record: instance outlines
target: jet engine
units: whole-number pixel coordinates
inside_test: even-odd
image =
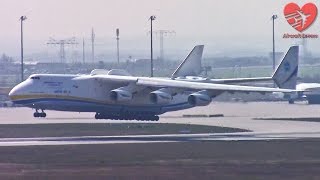
[[[166,89],[159,89],[161,90],[157,90],[150,93],[150,101],[155,104],[165,104],[169,103],[172,99],[173,98],[171,94],[167,92],[166,91],[165,93]]]
[[[113,101],[121,102],[128,101],[132,100],[132,92],[128,91],[126,88],[122,87],[121,88],[115,89],[111,91],[110,92],[110,99]]]
[[[207,91],[203,90],[205,91],[201,91],[194,93],[190,94],[188,98],[188,102],[190,105],[197,106],[205,106],[211,103],[212,99],[208,94]]]

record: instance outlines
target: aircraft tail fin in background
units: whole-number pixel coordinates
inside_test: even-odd
[[[202,71],[201,62],[204,46],[205,45],[198,45],[193,48],[193,49],[185,59],[173,73],[171,78],[181,77],[188,76],[198,76],[201,72]]]
[[[295,89],[296,87],[298,70],[299,50],[299,46],[291,46],[284,57],[279,65],[276,69],[272,77],[272,78],[279,88],[291,89]]]

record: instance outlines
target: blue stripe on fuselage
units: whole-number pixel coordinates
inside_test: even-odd
[[[146,108],[161,108],[168,109],[169,112],[171,108],[172,109],[178,109],[176,110],[192,107],[188,102],[178,103],[174,104],[160,105],[155,105],[151,104],[147,105],[131,105],[115,104],[111,104],[95,102],[86,101],[80,100],[51,98],[38,98],[36,99],[31,99],[17,100],[13,101],[14,103],[24,105],[30,107],[36,107],[38,103],[39,104],[45,103],[48,104],[48,103],[65,105],[68,103],[80,103],[76,106],[79,106],[80,109],[84,108],[81,106],[87,106],[85,105],[94,106],[102,106],[106,108],[124,107],[128,108],[141,109],[146,110]]]

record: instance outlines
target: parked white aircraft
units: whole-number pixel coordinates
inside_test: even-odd
[[[320,84],[318,83],[301,83],[296,85],[296,89],[297,93],[289,94],[278,93],[274,93],[278,98],[282,98],[287,99],[290,104],[292,104],[297,100],[307,100],[308,102],[308,104],[320,104]]]
[[[284,89],[260,87],[219,84],[231,81],[243,82],[250,81],[254,79],[242,79],[212,80],[193,76],[199,74],[201,70],[201,59],[204,45],[200,45],[195,47],[175,71],[170,78],[134,77],[122,70],[93,70],[90,75],[33,74],[26,80],[16,86],[10,91],[9,96],[14,103],[23,105],[35,109],[34,117],[47,117],[43,110],[73,111],[76,112],[96,112],[95,119],[153,120],[159,120],[158,115],[169,111],[173,111],[191,108],[197,106],[205,106],[209,104],[213,98],[224,92],[242,92],[247,93],[251,92],[268,93],[274,92],[293,93],[292,89]],[[292,71],[298,68],[298,48],[295,46],[290,49],[272,77],[278,83],[281,88],[290,88],[290,85],[296,83],[296,73]],[[266,78],[256,78],[257,81]]]
[[[309,104],[320,104],[320,84],[318,83],[301,83],[296,86],[296,90],[301,92],[298,97],[299,98],[303,98],[307,100]]]

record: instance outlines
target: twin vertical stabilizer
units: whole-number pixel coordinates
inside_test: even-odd
[[[193,48],[193,49],[185,59],[174,72],[172,75],[172,79],[174,78],[188,76],[199,76],[202,70],[201,66],[201,62],[204,46],[205,45],[198,45]]]

